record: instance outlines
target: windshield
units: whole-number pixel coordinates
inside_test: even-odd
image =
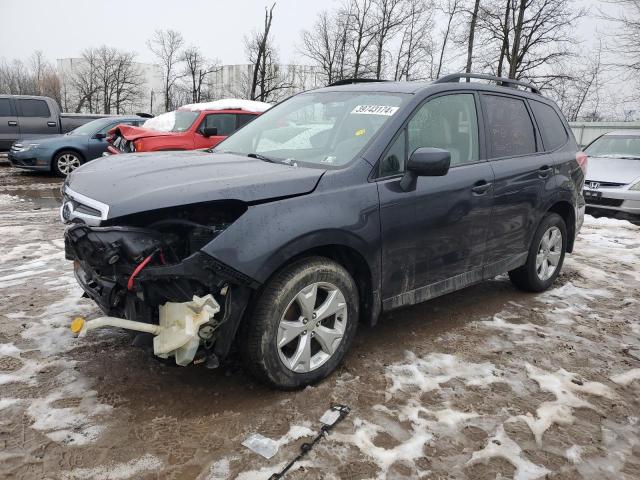
[[[606,157],[632,159],[640,159],[640,136],[605,135],[596,140],[586,149],[586,153],[590,156],[595,157]]]
[[[92,135],[99,131],[103,128],[114,122],[113,118],[105,118],[91,121],[82,125],[75,129],[69,132],[69,135]]]
[[[294,163],[299,162],[326,166],[341,167],[353,160],[366,144],[397,111],[402,103],[410,97],[408,95],[392,93],[350,92],[315,92],[296,96],[267,111],[218,145],[214,151],[256,156],[267,160]]]
[[[194,122],[199,117],[199,112],[195,111],[188,111],[179,110],[175,111],[164,113],[153,118],[147,119],[142,126],[146,128],[164,132],[183,132],[189,129]]]

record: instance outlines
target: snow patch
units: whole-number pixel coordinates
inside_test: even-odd
[[[472,465],[479,462],[486,463],[493,458],[503,458],[515,467],[514,480],[536,480],[552,472],[542,466],[537,465],[528,460],[523,454],[522,450],[518,444],[508,437],[504,429],[503,425],[499,425],[493,437],[489,438],[487,445],[482,450],[474,452],[471,459],[467,463],[467,465]]]
[[[176,118],[175,111],[167,112],[146,120],[141,127],[153,130],[164,132],[168,132],[172,130],[175,124]]]
[[[530,364],[525,365],[530,378],[537,382],[541,390],[549,392],[555,396],[556,400],[543,402],[536,411],[535,417],[530,413],[513,417],[509,421],[523,420],[529,427],[534,435],[537,443],[541,446],[543,434],[554,424],[565,425],[573,423],[574,419],[572,412],[576,408],[587,408],[598,412],[596,407],[589,402],[577,396],[576,393],[588,394],[613,399],[616,395],[609,387],[597,382],[581,381],[576,374],[560,369],[555,372],[547,372]]]
[[[98,480],[124,480],[132,478],[138,478],[142,472],[159,470],[162,466],[162,461],[157,457],[150,454],[146,454],[138,459],[132,460],[126,463],[115,464],[111,464],[94,468],[81,468],[63,473],[62,478],[66,480],[83,480],[87,479]]]
[[[432,353],[423,358],[419,358],[411,352],[406,352],[406,363],[388,366],[385,376],[393,383],[388,392],[393,393],[400,391],[413,391],[417,389],[423,392],[428,392],[439,388],[443,384],[453,379],[459,379],[469,386],[478,386],[485,387],[492,383],[505,381],[492,363],[471,363],[465,362],[452,355],[437,353]]]
[[[614,383],[624,386],[627,386],[635,380],[640,380],[640,368],[635,368],[623,373],[612,376],[611,379]]]
[[[208,102],[189,104],[180,107],[179,110],[199,111],[208,110],[241,110],[249,112],[260,113],[264,112],[273,106],[272,104],[256,101],[231,98],[229,99],[224,99]]]

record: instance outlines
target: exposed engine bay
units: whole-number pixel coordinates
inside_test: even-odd
[[[90,226],[82,222],[72,224],[65,233],[65,250],[67,259],[74,261],[74,273],[86,295],[94,300],[107,316],[95,321],[90,328],[77,327],[77,333],[102,326],[117,326],[158,335],[154,340],[154,349],[159,356],[175,356],[177,363],[183,365],[191,362],[195,357],[215,366],[217,360],[227,354],[253,286],[250,279],[222,264],[199,249],[210,242],[246,210],[242,202],[226,202],[225,204],[201,205],[143,213],[117,219],[118,226],[103,221],[100,226]],[[171,330],[183,340],[183,345],[190,344],[189,355],[178,354],[175,349],[156,349],[156,340]],[[185,318],[192,314],[198,316],[201,312],[193,307],[194,303],[210,297],[207,320],[198,324],[197,329],[189,339],[182,338],[194,324],[186,325]],[[162,329],[151,329],[131,322],[149,325],[159,325]],[[117,322],[123,318],[131,323]]]

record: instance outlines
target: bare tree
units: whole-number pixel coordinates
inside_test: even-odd
[[[466,73],[471,73],[472,69],[473,57],[473,51],[475,39],[475,33],[480,5],[480,0],[474,0],[474,4],[473,9],[471,12],[471,16],[469,26],[469,30],[467,46],[467,52]]]
[[[249,94],[251,99],[255,99],[260,98],[263,102],[268,72],[271,68],[267,65],[267,61],[272,59],[271,45],[269,35],[273,19],[273,12],[276,5],[275,3],[269,8],[265,8],[264,27],[262,31],[256,32],[250,37],[245,39],[245,45],[249,59],[252,64],[252,77]]]
[[[490,38],[494,44],[500,45],[497,64],[497,74],[501,76],[505,73],[510,78],[544,79],[548,77],[548,70],[563,58],[572,55],[571,47],[577,42],[572,27],[586,12],[584,8],[575,8],[573,0],[493,0],[485,6],[481,5],[478,19],[486,31],[490,32]]]
[[[12,62],[8,63],[3,59],[0,64],[0,92],[8,94],[35,94],[36,88],[35,82],[33,76],[26,65],[20,60],[14,59]]]
[[[433,42],[428,32],[433,30],[433,3],[422,0],[407,0],[406,10],[407,16],[402,27],[399,45],[395,58],[394,80],[413,80],[421,77],[420,67],[429,61],[433,52]]]
[[[127,110],[131,111],[131,107],[136,105],[142,96],[142,86],[145,84],[143,76],[138,67],[134,62],[135,54],[128,52],[118,52],[115,60],[113,80],[114,86],[113,106],[116,114],[120,114]]]
[[[160,61],[164,71],[164,98],[165,110],[169,111],[173,109],[173,105],[171,99],[171,91],[180,75],[177,67],[181,60],[181,52],[184,42],[182,34],[174,30],[156,30],[153,36],[147,43],[148,47]]]
[[[373,13],[374,23],[377,26],[374,37],[375,53],[375,79],[381,79],[383,74],[385,52],[388,50],[388,43],[392,38],[409,18],[409,13],[405,7],[405,0],[374,0],[374,5],[375,9]]]
[[[191,94],[190,103],[198,103],[202,101],[203,93],[203,86],[208,75],[212,74],[220,69],[219,65],[219,61],[210,61],[205,58],[199,48],[195,46],[191,46],[185,50],[182,55],[183,62],[185,62],[184,75],[188,80]]]
[[[618,15],[602,14],[605,19],[615,22],[618,28],[615,29],[615,33],[611,35],[616,54],[620,54],[626,61],[621,65],[634,73],[640,72],[640,0],[610,0],[608,1],[624,8]]]
[[[345,26],[348,19],[340,12],[330,13],[323,11],[319,15],[311,30],[301,32],[302,42],[301,53],[310,60],[320,69],[327,85],[343,78],[345,60],[344,56],[347,39],[347,30]]]
[[[450,35],[451,35],[454,22],[454,20],[461,11],[462,7],[462,0],[445,0],[444,4],[441,8],[447,19],[446,22],[446,26],[444,30],[437,69],[435,75],[436,79],[440,76]]]
[[[369,52],[369,49],[375,39],[377,28],[374,21],[373,14],[375,5],[373,0],[351,0],[346,10],[349,20],[347,24],[349,29],[348,33],[351,45],[350,57],[352,66],[352,70],[351,74],[353,78],[357,78],[362,75],[366,75],[372,68],[370,64],[366,63],[366,56]]]
[[[549,80],[547,89],[569,121],[576,121],[580,119],[595,121],[601,119],[601,102],[602,76],[608,69],[602,60],[603,45],[601,40],[596,48],[585,57],[573,58],[559,64],[553,78]]]
[[[77,97],[75,101],[76,106],[74,111],[81,112],[86,108],[90,113],[94,113],[98,111],[98,93],[99,89],[98,76],[98,61],[96,49],[90,48],[83,51],[81,60],[76,68],[74,68],[70,81],[72,88],[76,93]]]

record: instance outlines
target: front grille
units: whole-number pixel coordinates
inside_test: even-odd
[[[615,199],[603,197],[589,197],[585,199],[586,201],[587,205],[597,205],[615,207],[620,207],[624,201],[620,199]]]
[[[593,180],[586,180],[584,185],[588,187],[591,183],[595,183],[599,184],[597,188],[616,188],[625,186],[627,184],[623,183],[609,182]]]

